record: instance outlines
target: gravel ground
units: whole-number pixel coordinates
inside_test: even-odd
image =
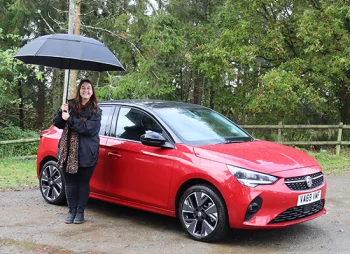
[[[212,244],[198,242],[189,239],[176,219],[90,199],[86,212],[87,223],[79,225],[67,225],[63,223],[66,216],[67,208],[63,206],[55,206],[47,204],[43,199],[38,188],[31,188],[15,190],[0,191],[0,253],[143,253],[251,253],[350,253],[350,216],[348,212],[350,205],[350,174],[338,176],[327,176],[328,184],[328,189],[326,202],[327,214],[315,220],[287,228],[272,230],[232,230],[225,240]]]

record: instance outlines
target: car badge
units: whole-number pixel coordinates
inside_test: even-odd
[[[313,182],[311,177],[310,176],[306,176],[305,179],[306,184],[308,188],[311,188],[312,186],[312,182]]]

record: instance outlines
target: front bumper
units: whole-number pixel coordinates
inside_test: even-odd
[[[302,191],[295,191],[290,189],[284,182],[284,178],[281,178],[272,185],[260,186],[253,188],[240,185],[241,189],[242,195],[231,195],[230,204],[228,204],[228,211],[231,228],[243,228],[247,229],[252,228],[278,228],[296,224],[314,219],[326,213],[325,206],[325,201],[327,185],[325,177],[322,184],[316,188]],[[321,190],[321,195],[320,200],[306,205],[297,205],[299,196],[300,195],[318,191]],[[249,205],[257,199],[262,200],[260,209],[252,216],[247,216],[247,214]],[[235,184],[231,186],[239,187]]]

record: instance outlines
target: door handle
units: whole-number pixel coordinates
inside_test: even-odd
[[[106,155],[111,156],[119,158],[122,156],[118,153],[108,152],[108,154]]]

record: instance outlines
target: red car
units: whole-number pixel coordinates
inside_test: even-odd
[[[103,111],[102,124],[100,134],[100,150],[98,163],[91,180],[91,190],[90,197],[178,218],[185,231],[192,239],[210,242],[220,239],[232,228],[256,229],[261,228],[278,228],[296,224],[317,218],[325,213],[326,180],[318,163],[306,153],[290,147],[254,138],[231,121],[213,110],[201,106],[171,101],[129,100],[104,102],[99,104]],[[43,198],[51,204],[59,204],[65,202],[65,184],[62,172],[56,166],[56,152],[62,131],[52,126],[48,130],[42,131],[37,158],[37,173]]]

